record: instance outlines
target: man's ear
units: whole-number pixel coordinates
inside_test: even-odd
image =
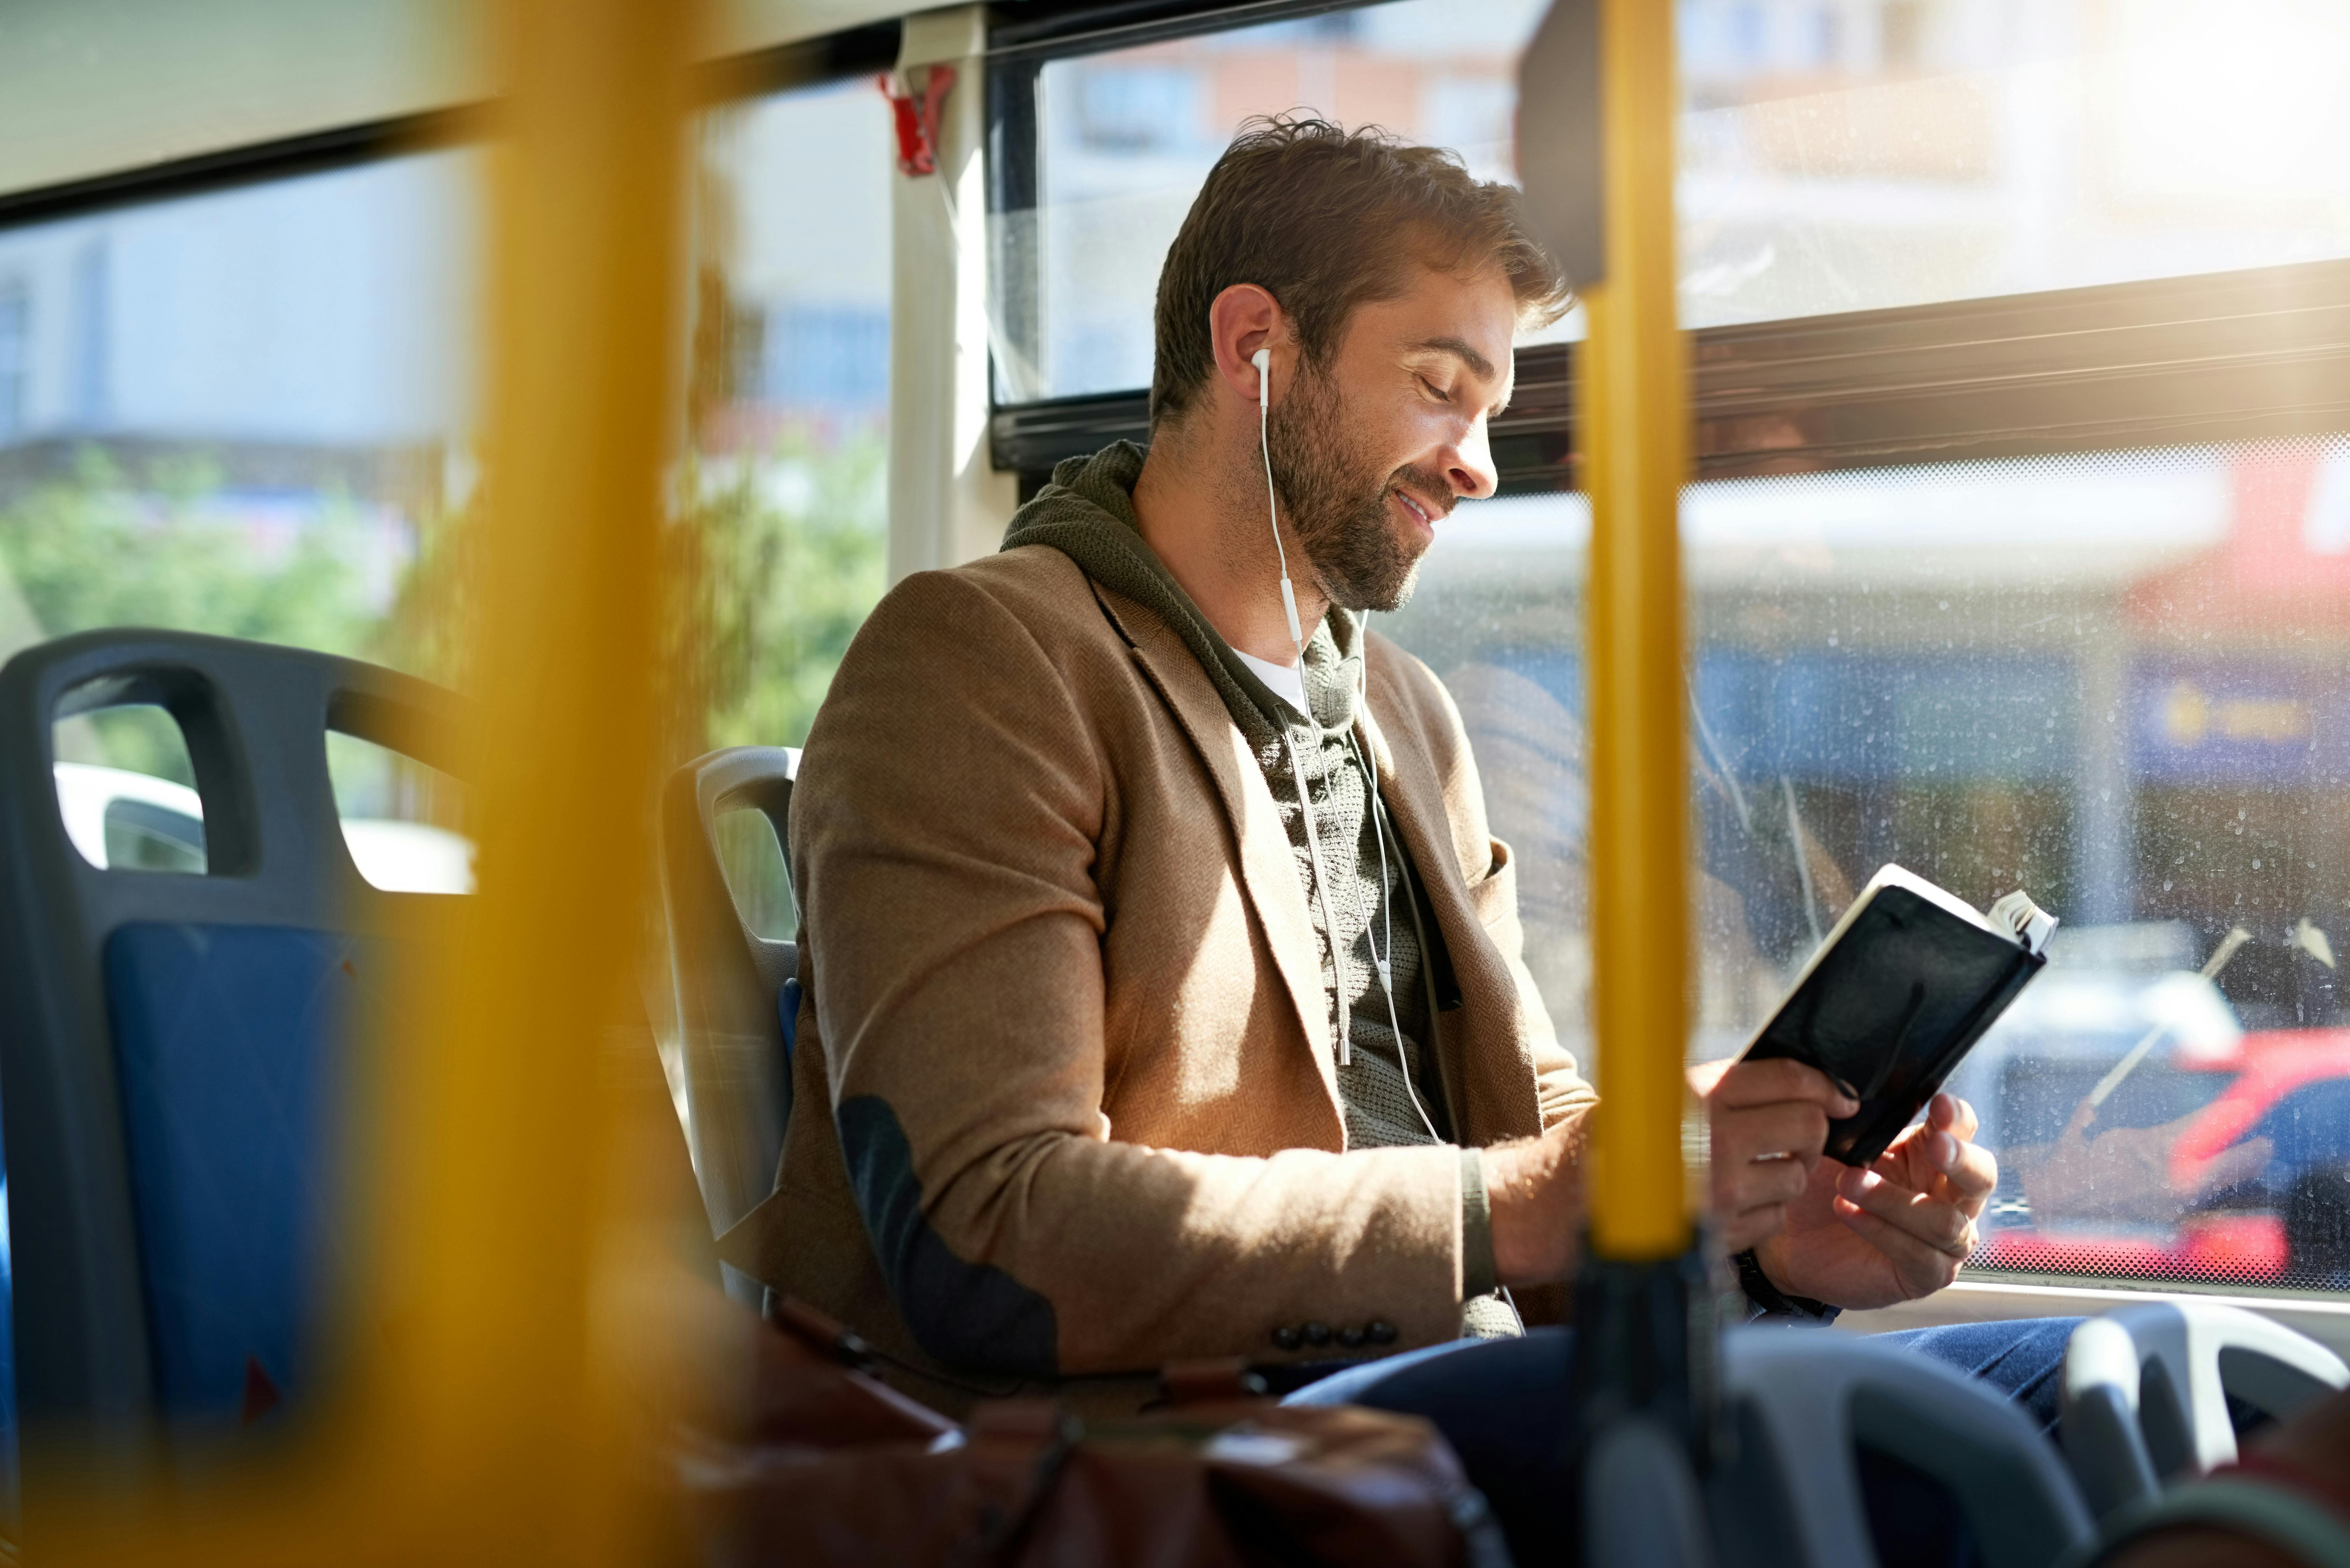
[[[1253,407],[1259,397],[1259,375],[1252,358],[1261,349],[1272,350],[1274,397],[1284,385],[1295,362],[1293,339],[1285,314],[1270,292],[1256,285],[1238,284],[1222,290],[1211,304],[1209,327],[1217,378],[1234,401]]]

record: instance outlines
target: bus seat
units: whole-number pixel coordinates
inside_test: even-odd
[[[691,1141],[713,1235],[728,1230],[774,1189],[790,1106],[789,1051],[798,1008],[797,950],[795,942],[764,939],[746,923],[726,878],[719,846],[718,822],[731,811],[756,811],[772,826],[779,843],[787,844],[788,811],[799,753],[789,749],[743,747],[717,750],[675,770],[665,785],[660,815],[660,861]],[[756,1307],[760,1287],[729,1267],[729,1293]]]
[[[1899,1347],[1814,1330],[1756,1324],[1727,1331],[1722,1341],[1722,1381],[1727,1418],[1732,1423],[1731,1457],[1707,1480],[1716,1555],[1723,1564],[1790,1564],[1801,1568],[1865,1568],[1878,1562],[1859,1478],[1862,1449],[1872,1449],[1940,1485],[1956,1501],[1990,1568],[2048,1568],[2091,1538],[2092,1521],[2054,1447],[2004,1396],[1963,1373]]]
[[[1583,1471],[1584,1563],[1639,1564],[1644,1568],[1711,1568],[1714,1556],[1708,1542],[1705,1508],[1690,1465],[1687,1449],[1665,1425],[1648,1415],[1631,1415],[1607,1425],[1596,1435]]]
[[[2163,1301],[2119,1308],[2080,1324],[2068,1342],[2062,1388],[2062,1438],[2065,1456],[2093,1509],[2103,1518],[2156,1496],[2163,1487],[2199,1476],[2238,1457],[2231,1399],[2282,1419],[2350,1382],[2350,1367],[2327,1348],[2258,1314],[2215,1303]]]
[[[347,732],[452,774],[461,700],[430,684],[362,663],[290,649],[183,633],[117,628],[65,638],[20,652],[0,674],[0,1118],[7,1180],[16,1408],[27,1431],[55,1430],[84,1454],[137,1471],[160,1434],[173,1455],[185,1438],[228,1433],[302,1386],[315,1353],[307,1309],[330,1278],[339,1214],[332,1105],[352,1059],[343,1042],[390,992],[394,914],[430,901],[369,886],[346,846],[327,762],[327,732]],[[131,703],[162,707],[182,730],[202,805],[204,874],[97,868],[69,840],[60,810],[51,735],[57,719]]]

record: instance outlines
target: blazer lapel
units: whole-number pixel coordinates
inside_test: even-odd
[[[1237,843],[1244,892],[1254,910],[1334,1106],[1338,1104],[1335,1061],[1316,940],[1286,830],[1259,766],[1218,691],[1190,649],[1157,612],[1096,583],[1095,596],[1128,643],[1139,666],[1160,694],[1209,770]]]

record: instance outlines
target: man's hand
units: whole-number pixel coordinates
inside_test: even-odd
[[[1817,1069],[1786,1059],[1703,1064],[1690,1071],[1690,1081],[1705,1102],[1711,1131],[1712,1209],[1726,1250],[1735,1254],[1779,1232],[1788,1215],[1789,1205],[1803,1196],[1822,1154],[1830,1119],[1856,1113],[1859,1106]]]
[[[1880,1158],[1865,1171],[1822,1158],[1811,1170],[1803,1193],[1788,1207],[1783,1229],[1755,1250],[1766,1275],[1780,1290],[1840,1306],[1865,1309],[1922,1297],[1949,1285],[1979,1242],[1975,1222],[1997,1183],[1997,1164],[1991,1152],[1970,1141],[1979,1123],[1972,1107],[1954,1096],[1937,1094],[1923,1124],[1907,1128]]]

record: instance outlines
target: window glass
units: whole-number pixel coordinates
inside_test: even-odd
[[[1856,5],[1806,0],[1681,0],[1683,317],[1692,327],[1881,307],[2296,262],[2350,252],[2350,110],[2331,65],[2350,44],[2350,10],[2318,0],[2250,0],[2220,15],[2185,0],[1880,0]]]
[[[447,151],[0,232],[0,658],[47,638],[111,625],[161,626],[289,644],[390,663],[445,682],[463,682],[455,664],[452,564],[461,557],[470,486],[476,310],[478,154]],[[200,871],[204,866],[200,807],[130,709],[59,725],[59,789],[71,822],[80,803],[104,796],[101,846],[110,865]],[[384,819],[376,834],[440,832],[429,820]]]
[[[1981,907],[2019,887],[2062,919],[2050,963],[1962,1065],[1951,1085],[1975,1106],[2004,1175],[1976,1269],[2266,1286],[2350,1284],[2338,1216],[2350,1175],[2350,1038],[2337,967],[2350,948],[2350,438],[1897,469],[1693,484],[1681,507],[1692,634],[1688,719],[1700,859],[1694,1057],[1718,1059],[1742,1048],[1856,889],[1885,862],[1899,863]],[[1413,601],[1383,627],[1444,676],[1474,742],[1495,833],[1516,849],[1529,966],[1569,1042],[1586,1054],[1589,968],[1582,625],[1588,507],[1578,494],[1476,502],[1440,533]],[[2083,1103],[2137,1044],[2150,1048],[2091,1116]],[[2250,937],[2212,977],[2199,972],[2237,928]]]
[[[455,779],[417,760],[355,736],[330,731],[325,737],[329,775],[345,843],[358,871],[370,885],[388,892],[469,893],[474,889],[474,846],[465,833],[463,787]]]
[[[860,77],[722,106],[702,116],[695,131],[690,376],[671,568],[671,639],[662,748],[671,766],[723,745],[791,746],[801,742],[851,638],[886,587],[894,131],[890,105],[869,77]],[[773,826],[755,811],[728,811],[712,826],[721,868],[742,918],[754,936],[784,941],[797,929],[782,846]],[[673,974],[646,986],[673,1100],[698,1149]]]
[[[171,627],[297,644],[433,670],[409,582],[431,536],[465,497],[475,316],[475,154],[442,152],[0,232],[0,657],[47,637],[120,623]]]
[[[996,341],[997,396],[1004,402],[1145,387],[1150,375],[1152,303],[1161,260],[1209,169],[1245,117],[1305,105],[1350,123],[1376,122],[1413,139],[1455,147],[1484,178],[1510,178],[1515,57],[1544,7],[1540,0],[1407,0],[1393,4],[1048,62],[1036,72],[1036,206],[998,214],[998,252],[1011,270],[1035,277],[1033,303],[1014,286],[1009,297],[1030,307],[1007,311]]]
[[[849,639],[885,587],[893,136],[889,104],[869,78],[859,78],[733,105],[706,116],[701,134],[694,352],[690,403],[690,535],[700,559],[681,653],[691,677],[703,683],[701,732],[675,742],[681,758],[717,744],[798,744]]]
[[[208,869],[202,807],[185,736],[169,711],[151,704],[128,704],[70,716],[53,723],[54,772],[62,822],[69,840],[88,863],[102,869],[161,871],[203,875]]]
[[[798,920],[781,842],[772,822],[759,810],[743,809],[723,813],[714,827],[723,874],[742,921],[752,934],[766,940],[788,941],[796,940]]]
[[[2210,10],[2184,0],[1679,0],[1682,111],[1679,190],[1683,321],[1694,327],[1903,306],[2350,255],[2350,95],[2338,91],[2336,64],[2350,48],[2350,9],[2318,0],[2243,0],[2220,26]],[[1542,0],[1397,0],[1361,10],[1047,62],[1037,74],[1035,203],[998,214],[1000,252],[1015,274],[999,314],[998,398],[1008,402],[1143,387],[1149,374],[1150,306],[1160,261],[1209,167],[1244,117],[1300,107],[1454,149],[1482,176],[1511,178],[1516,57],[1546,7]]]
[[[452,151],[0,231],[0,658],[47,638],[109,625],[155,625],[296,645],[380,661],[462,689],[474,514],[481,152]],[[691,600],[678,645],[687,685],[667,747],[680,760],[718,743],[799,740],[849,637],[883,587],[889,337],[889,111],[868,80],[726,107],[702,121],[689,456],[675,544]],[[432,835],[456,832],[442,793],[398,785],[399,764],[355,763],[357,742],[338,736],[334,754],[347,813],[362,795],[363,837],[403,836],[393,881],[452,888],[471,876]],[[79,766],[144,768],[141,742],[80,724],[67,759]]]
[[[26,420],[30,373],[30,306],[27,288],[20,279],[9,278],[0,282],[0,441],[14,437]]]

